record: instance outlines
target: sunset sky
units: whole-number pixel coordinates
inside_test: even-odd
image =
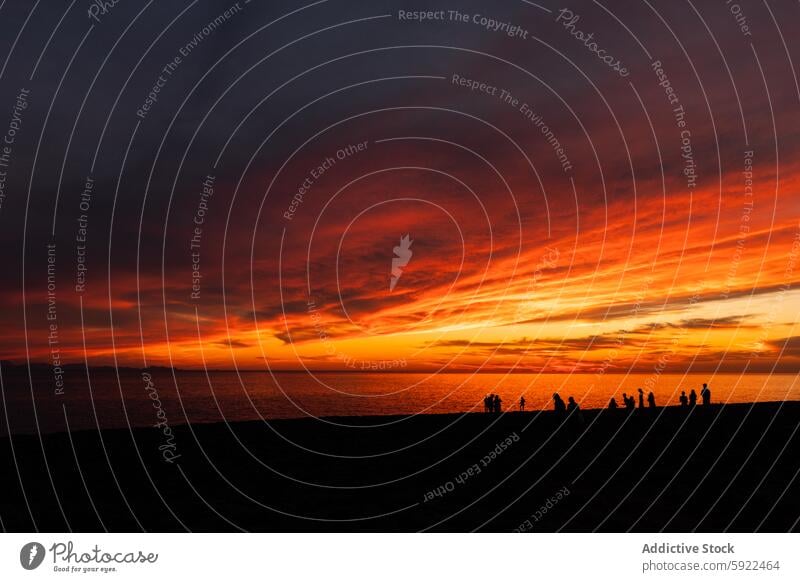
[[[64,24],[53,41],[63,55],[49,55],[31,77],[39,52],[10,60],[0,89],[0,134],[21,88],[31,89],[0,209],[3,262],[1,359],[76,364],[267,370],[401,370],[593,372],[617,373],[632,370],[797,372],[800,365],[800,123],[800,91],[790,63],[800,61],[800,46],[788,23],[800,17],[798,5],[743,3],[751,34],[745,34],[724,3],[676,9],[674,3],[572,3],[573,29],[553,4],[459,2],[470,21],[403,21],[397,10],[450,9],[433,3],[325,3],[264,26],[300,6],[294,3],[247,4],[196,45],[168,76],[146,115],[137,115],[166,64],[228,6],[154,6],[125,31],[141,7],[121,4],[91,32],[83,14]],[[617,74],[572,33],[593,32],[597,45],[626,65],[630,76]],[[393,250],[408,234],[411,257],[390,292]],[[512,37],[472,21],[476,14],[523,27],[528,38]],[[52,25],[27,29],[18,48],[41,46]],[[55,244],[54,299],[48,304],[48,244]],[[86,287],[76,291],[81,248],[85,244]],[[89,175],[94,180],[89,204],[80,206]],[[86,242],[75,240],[84,214]],[[459,78],[486,84],[471,91]],[[58,22],[60,10],[40,17]],[[77,49],[81,67],[69,67]]]

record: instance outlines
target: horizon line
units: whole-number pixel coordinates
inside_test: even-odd
[[[182,372],[235,373],[296,374],[432,374],[494,374],[585,375],[609,376],[654,373],[652,369],[633,369],[599,373],[595,371],[557,371],[514,369],[501,369],[485,370],[463,369],[438,370],[434,369],[386,369],[382,370],[364,369],[295,369],[225,368],[192,368],[163,365],[158,364],[145,366],[98,364],[89,365],[85,362],[61,364],[60,368],[67,369],[76,367],[94,369],[107,369],[144,371],[161,369]],[[721,375],[725,374],[748,375],[799,375],[800,371],[758,370],[719,370],[712,368],[693,371],[660,372],[660,376],[680,376],[700,374]],[[17,363],[10,360],[0,360],[0,366],[21,368],[26,367],[53,368],[50,362],[39,362]]]

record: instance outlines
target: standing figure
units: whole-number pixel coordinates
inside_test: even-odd
[[[557,414],[562,414],[566,412],[566,406],[563,400],[558,393],[553,393],[554,409]]]
[[[651,390],[648,395],[647,399],[648,403],[649,408],[655,408],[656,406],[655,397],[653,392]]]
[[[639,399],[639,408],[644,408],[644,394],[643,389],[639,388],[638,387]]]
[[[697,395],[694,389],[693,388],[690,392],[689,397],[689,403],[690,407],[695,407],[697,402]]]
[[[501,399],[499,395],[495,395],[494,398],[494,412],[497,413],[501,412],[501,403],[502,403]]]
[[[703,405],[710,405],[711,401],[711,392],[706,383],[704,383],[701,392],[701,396]]]
[[[524,396],[521,396],[520,399],[519,403],[519,407],[520,411],[524,412],[526,400],[525,400]]]
[[[682,391],[681,394],[680,398],[679,398],[681,406],[684,407],[688,406],[688,398],[686,395],[685,391]]]

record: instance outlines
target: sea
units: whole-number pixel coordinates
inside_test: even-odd
[[[571,395],[583,409],[605,408],[613,395],[621,405],[621,393],[636,394],[639,387],[654,393],[657,406],[678,405],[681,392],[699,391],[703,383],[709,383],[713,403],[737,403],[800,400],[800,383],[797,374],[727,374],[705,375],[604,374],[368,373],[273,373],[263,372],[146,370],[104,368],[87,370],[78,366],[65,371],[63,390],[57,391],[52,376],[40,370],[34,373],[30,382],[24,367],[14,373],[3,370],[0,422],[2,433],[19,433],[177,425],[191,423],[236,422],[311,417],[377,416],[483,412],[483,399],[488,393],[499,395],[503,412],[518,410],[521,397],[525,397],[527,411],[550,410],[554,392],[566,401]],[[346,418],[335,421],[346,424]]]

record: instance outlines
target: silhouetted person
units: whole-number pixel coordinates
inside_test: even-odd
[[[706,383],[704,383],[701,392],[701,396],[703,405],[710,405],[711,401],[711,392]]]
[[[610,409],[617,409],[618,407],[618,405],[614,397],[612,397],[609,402],[608,407]]]
[[[653,392],[651,390],[648,395],[647,399],[648,403],[649,408],[655,408],[656,406],[655,397]]]
[[[553,394],[554,407],[555,413],[562,414],[566,412],[566,406],[562,398],[556,393]]]
[[[492,403],[491,399],[491,395],[486,395],[483,400],[484,404],[484,412],[488,413],[489,412],[491,411],[491,407]]]
[[[494,402],[494,412],[497,413],[501,412],[501,403],[502,403],[501,399],[499,395],[495,395],[493,400]]]
[[[566,409],[568,413],[571,413],[579,410],[580,409],[578,404],[577,404],[572,396],[571,395],[568,399],[568,403]]]
[[[690,392],[689,397],[689,403],[690,407],[695,407],[697,402],[697,395],[694,389],[693,388]]]
[[[644,408],[644,393],[643,391],[640,387],[638,390],[639,396],[639,408]]]
[[[525,409],[525,405],[526,401],[523,395],[521,398],[520,396],[519,407],[520,411],[524,411]]]
[[[680,403],[682,407],[684,407],[688,406],[688,398],[686,395],[685,391],[682,391],[681,394],[680,399]]]
[[[568,421],[575,426],[584,426],[584,421],[582,413],[580,407],[571,395],[568,399],[567,409]]]
[[[628,410],[632,410],[635,406],[635,401],[633,397],[633,396],[628,397],[626,393],[623,393],[623,401],[626,409]]]

